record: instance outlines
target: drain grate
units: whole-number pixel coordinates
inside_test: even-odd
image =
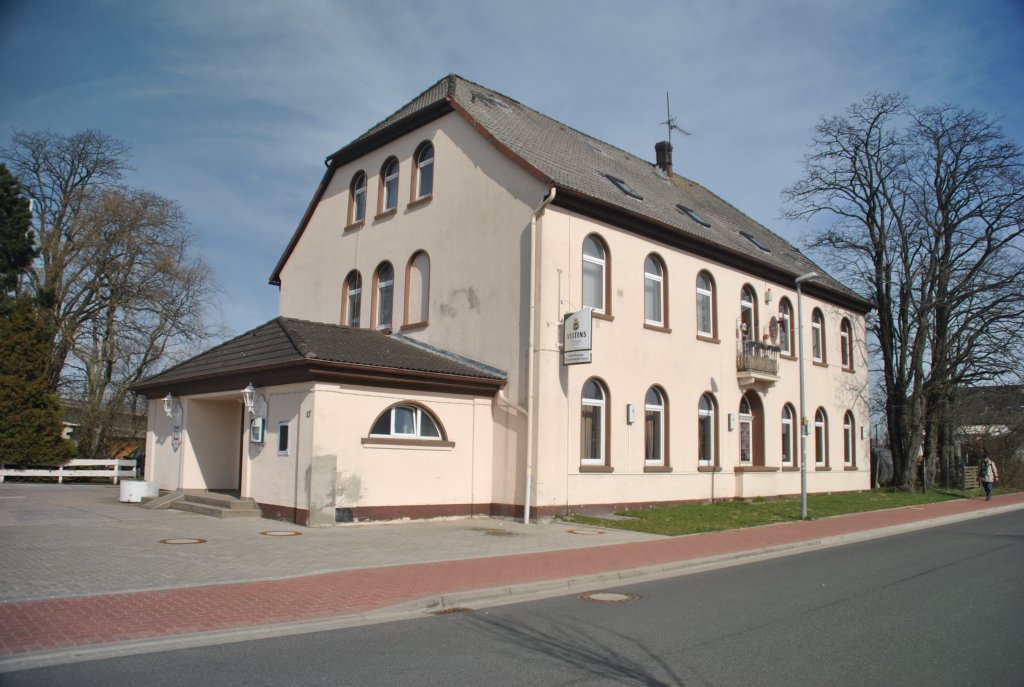
[[[591,601],[605,603],[621,603],[635,601],[641,598],[639,595],[628,593],[622,593],[604,592],[598,591],[579,594],[577,598],[586,601]]]

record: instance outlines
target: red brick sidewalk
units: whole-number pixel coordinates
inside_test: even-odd
[[[281,580],[1,604],[0,609],[0,656],[68,648],[350,616],[439,595],[557,580],[713,558],[751,554],[775,548],[810,545],[823,540],[961,515],[1000,506],[1024,504],[1024,493],[996,497],[995,501],[963,500],[816,520],[599,547],[339,572]]]

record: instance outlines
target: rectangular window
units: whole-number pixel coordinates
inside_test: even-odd
[[[603,430],[602,407],[594,405],[583,405],[582,410],[581,435],[581,460],[585,463],[603,462]]]
[[[698,334],[709,337],[713,337],[712,306],[712,297],[710,293],[698,291],[697,298],[698,322]]]
[[[290,437],[290,422],[280,422],[278,426],[278,445],[277,454],[280,456],[285,456],[289,455]]]

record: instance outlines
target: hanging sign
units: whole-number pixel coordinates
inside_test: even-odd
[[[592,309],[586,308],[575,313],[565,315],[563,322],[563,365],[592,363]]]

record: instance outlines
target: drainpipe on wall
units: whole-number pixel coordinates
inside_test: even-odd
[[[534,365],[536,327],[537,289],[538,285],[537,270],[537,240],[539,232],[539,216],[555,198],[557,190],[555,186],[551,186],[548,194],[536,209],[531,217],[530,260],[531,287],[530,292],[530,312],[527,369],[528,386],[527,413],[528,428],[524,502],[524,524],[529,524],[533,476],[533,466],[535,454],[534,447],[535,402]]]

